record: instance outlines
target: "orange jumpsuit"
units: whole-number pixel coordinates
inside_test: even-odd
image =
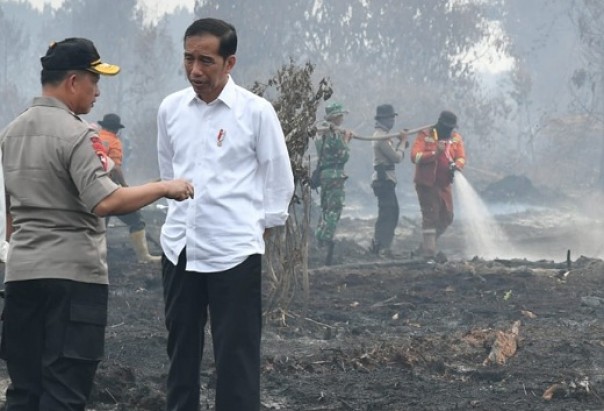
[[[461,135],[453,130],[451,138],[447,140],[441,140],[446,142],[446,149],[437,155],[438,138],[436,128],[421,130],[414,142],[411,152],[411,161],[416,165],[414,180],[422,214],[422,226],[424,233],[435,233],[438,238],[453,221],[453,205],[451,185],[454,176],[450,166],[453,162],[459,170],[465,166],[465,151]]]
[[[108,157],[114,162],[116,167],[120,168],[123,162],[123,149],[122,142],[116,134],[106,129],[101,129],[99,133],[100,139]],[[119,215],[115,216],[129,226],[130,234],[145,229],[145,223],[142,218],[141,212],[137,210],[131,213]],[[119,184],[125,184],[120,170],[120,179],[115,174],[111,174],[112,179]]]
[[[99,133],[100,138],[108,156],[113,160],[116,166],[121,167],[123,160],[123,152],[122,143],[118,136],[114,133],[110,131],[105,129],[101,129]]]

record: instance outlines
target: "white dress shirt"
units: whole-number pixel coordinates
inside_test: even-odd
[[[186,245],[187,271],[204,272],[219,272],[234,267],[253,254],[263,254],[265,247],[263,237],[264,229],[284,224],[288,217],[288,208],[294,189],[293,175],[281,125],[271,104],[266,100],[238,86],[230,77],[219,97],[209,104],[198,98],[191,87],[169,95],[161,103],[158,114],[158,154],[161,179],[186,178],[194,184],[195,198],[180,202],[170,200],[166,220],[161,231],[161,244],[166,257],[175,265],[182,250]]]

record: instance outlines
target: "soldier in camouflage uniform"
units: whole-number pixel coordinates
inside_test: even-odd
[[[318,127],[323,130],[315,140],[317,153],[320,157],[321,173],[321,197],[320,201],[322,212],[315,234],[320,246],[327,247],[326,265],[330,265],[332,261],[334,244],[333,240],[336,228],[339,221],[344,204],[345,196],[344,186],[347,176],[344,172],[344,166],[349,158],[349,143],[352,137],[351,132],[339,129],[347,112],[340,103],[331,103],[326,108],[325,121]]]

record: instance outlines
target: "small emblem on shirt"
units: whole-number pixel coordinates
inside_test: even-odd
[[[217,135],[217,146],[220,147],[222,146],[223,141],[226,136],[226,132],[224,129],[220,129]]]

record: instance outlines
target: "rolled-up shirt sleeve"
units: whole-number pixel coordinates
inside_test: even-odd
[[[264,177],[264,196],[265,228],[269,228],[284,225],[289,215],[288,210],[294,191],[294,179],[284,135],[277,115],[271,104],[267,102],[261,113],[259,126],[257,153],[261,173]]]

